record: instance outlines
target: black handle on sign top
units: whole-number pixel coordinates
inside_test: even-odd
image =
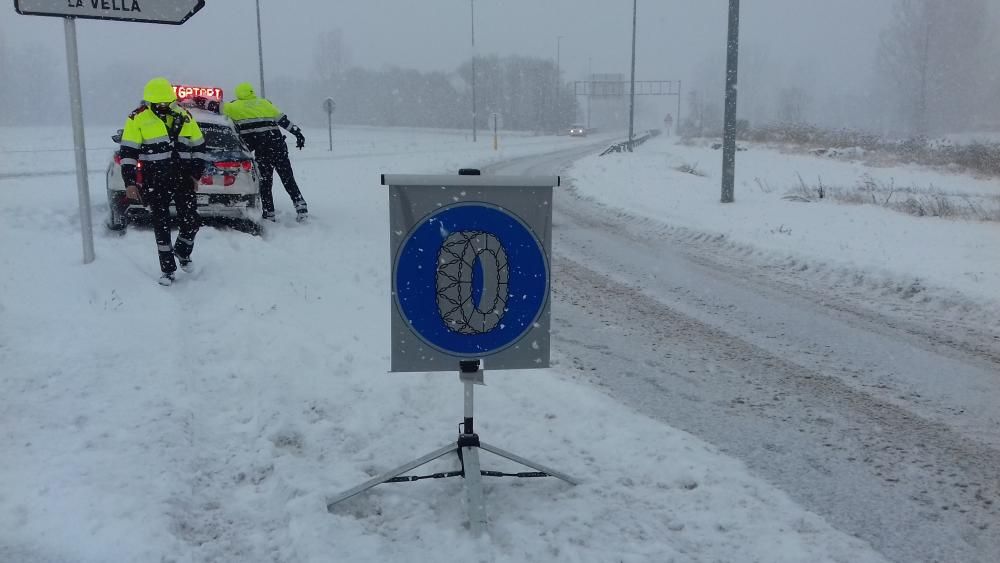
[[[458,173],[460,175],[472,175],[477,176],[481,175],[480,170],[471,168],[461,168]]]

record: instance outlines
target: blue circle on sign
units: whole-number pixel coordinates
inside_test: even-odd
[[[393,277],[396,306],[402,317],[416,334],[429,345],[443,352],[460,356],[477,357],[498,352],[518,341],[534,326],[546,303],[549,280],[548,264],[540,241],[521,219],[509,211],[498,206],[481,203],[461,203],[446,207],[422,218],[414,227],[398,249]],[[501,243],[506,256],[506,300],[500,320],[489,331],[469,334],[457,331],[444,320],[439,305],[439,255],[446,242],[454,233],[473,232],[491,235]],[[482,261],[477,258],[471,270],[471,299],[477,305],[485,292],[484,281],[491,273],[485,272]]]

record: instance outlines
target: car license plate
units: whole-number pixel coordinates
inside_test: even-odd
[[[201,194],[197,195],[197,204],[200,205],[205,205],[209,204],[209,195],[205,194]]]

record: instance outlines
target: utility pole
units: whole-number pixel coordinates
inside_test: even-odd
[[[474,13],[474,0],[470,0],[471,14],[471,31],[472,53],[472,76],[471,80],[472,92],[472,126],[473,142],[477,142],[477,121],[476,98],[476,56],[475,41],[474,24],[475,20]]]
[[[591,127],[591,108],[593,97],[593,84],[592,61],[592,57],[588,57],[588,81],[587,114],[587,124],[588,134]]]
[[[262,45],[261,20],[260,11],[260,0],[256,0],[257,33],[258,43],[259,67],[260,89],[260,93],[261,97],[266,97],[266,93],[264,77],[264,69]]]
[[[674,128],[674,134],[679,136],[679,132],[681,125],[681,109],[682,87],[682,81],[678,79],[677,103],[676,124]]]
[[[636,9],[637,0],[633,0],[633,18],[632,41],[631,69],[630,92],[629,118],[628,139],[628,151],[632,153],[633,147],[634,125],[635,71],[635,56],[636,34]]]
[[[727,52],[724,135],[723,142],[723,166],[721,203],[730,203],[734,201],[734,189],[736,146],[737,91],[738,41],[739,15],[739,0],[729,0],[729,12]]]
[[[556,130],[558,134],[561,121],[561,102],[560,98],[561,88],[560,65],[561,55],[560,51],[561,47],[561,40],[564,36],[559,35],[557,38],[557,48],[556,71],[555,107],[556,125]]]

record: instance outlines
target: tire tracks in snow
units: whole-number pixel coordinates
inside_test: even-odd
[[[1000,481],[995,470],[1000,461],[995,432],[977,434],[951,422],[967,413],[934,412],[934,403],[884,383],[896,375],[879,363],[877,348],[857,363],[858,350],[837,348],[841,342],[812,342],[809,350],[796,349],[813,336],[811,327],[788,324],[806,335],[775,331],[764,335],[741,308],[740,290],[716,295],[698,285],[700,279],[743,289],[777,305],[789,298],[791,312],[813,311],[827,331],[846,333],[872,347],[884,343],[943,365],[961,366],[968,373],[991,374],[1000,366],[1000,342],[993,336],[997,320],[957,295],[953,304],[958,318],[944,319],[904,287],[872,277],[850,285],[843,280],[868,273],[825,270],[823,265],[792,263],[710,234],[675,227],[577,196],[570,178],[555,195],[553,317],[554,356],[569,375],[602,388],[611,396],[652,417],[712,442],[839,528],[867,540],[885,556],[898,561],[956,561],[992,563],[1000,549]],[[511,161],[490,167],[496,173],[544,174],[563,169],[584,152],[562,151],[549,155]],[[656,279],[675,267],[694,272],[675,287]],[[643,260],[619,256],[630,247],[649,253]],[[926,375],[937,380],[955,375],[945,371]],[[973,428],[990,422],[975,418]],[[991,389],[996,380],[982,380]]]
[[[640,287],[629,286],[560,256],[554,266],[554,340],[567,372],[597,386],[645,414],[706,439],[747,463],[754,470],[839,528],[867,540],[888,557],[899,561],[956,560],[987,563],[1000,549],[1000,510],[994,500],[1000,498],[1000,485],[994,469],[1000,465],[1000,452],[960,435],[943,424],[927,421],[900,407],[853,388],[834,377],[803,367],[676,311],[644,293]]]
[[[177,562],[218,563],[226,561],[296,560],[287,550],[292,543],[288,538],[287,517],[282,513],[268,510],[275,494],[284,494],[285,483],[276,483],[273,447],[293,447],[294,438],[279,433],[272,439],[267,436],[270,421],[261,408],[260,378],[274,377],[251,360],[264,344],[258,334],[240,336],[238,345],[232,346],[232,339],[223,336],[241,315],[266,315],[268,311],[256,312],[237,295],[230,296],[203,289],[212,274],[197,269],[192,275],[178,271],[178,282],[167,290],[177,294],[179,322],[174,329],[174,339],[178,344],[177,363],[188,428],[187,457],[177,476],[181,489],[168,503],[172,534],[190,548]]]

